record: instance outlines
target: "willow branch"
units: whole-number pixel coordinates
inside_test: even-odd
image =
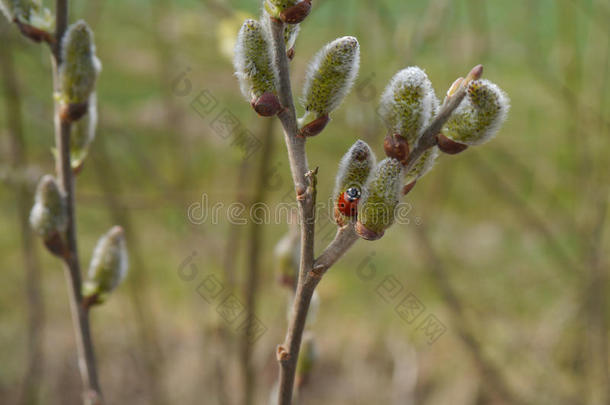
[[[56,169],[60,185],[66,196],[68,220],[66,235],[66,241],[68,253],[64,258],[65,271],[69,292],[69,297],[76,343],[79,367],[84,391],[84,404],[101,404],[102,396],[98,379],[95,356],[91,336],[88,311],[82,306],[82,295],[81,288],[82,284],[76,236],[74,182],[70,156],[70,141],[71,123],[60,119],[59,104],[56,100],[54,117],[55,121],[55,138],[57,150]],[[68,10],[67,0],[56,0],[56,39],[53,54],[54,70],[53,75],[55,92],[59,87],[59,68],[62,62],[61,55],[61,40],[67,28]]]
[[[335,237],[323,252],[316,260],[313,268],[313,272],[320,277],[349,250],[358,239],[359,237],[355,231],[353,224],[351,224],[346,226],[339,228]]]
[[[270,22],[271,27],[274,53],[279,75],[278,92],[279,100],[284,109],[277,115],[284,129],[284,136],[289,158],[290,166],[299,206],[299,220],[301,227],[301,247],[299,276],[293,304],[291,318],[284,343],[278,347],[277,357],[280,364],[280,376],[278,400],[279,405],[291,405],[296,367],[301,341],[311,297],[319,279],[312,276],[311,270],[314,261],[315,189],[315,180],[317,171],[309,171],[305,148],[305,138],[297,136],[298,128],[289,75],[289,65],[283,36],[284,24],[272,18]]]

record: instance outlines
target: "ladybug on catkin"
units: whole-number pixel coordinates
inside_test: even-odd
[[[361,196],[361,192],[359,188],[355,187],[351,187],[341,194],[338,199],[336,205],[338,211],[342,214],[347,217],[353,217],[357,215],[357,206]]]
[[[361,140],[357,140],[343,157],[340,164],[336,179],[335,190],[333,194],[335,222],[340,226],[343,226],[350,222],[356,217],[359,201],[362,195],[362,187],[367,183],[370,173],[375,165],[375,157],[368,144]]]

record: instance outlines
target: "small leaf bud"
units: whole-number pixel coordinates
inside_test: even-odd
[[[97,122],[97,101],[96,94],[94,91],[89,98],[88,105],[88,112],[83,118],[75,123],[70,138],[70,149],[71,165],[74,172],[79,173],[88,154],[89,147],[95,137]]]
[[[300,31],[300,24],[286,24],[284,28],[284,35],[285,47],[287,51],[287,56],[291,61],[294,57],[295,52],[294,48],[298,35]]]

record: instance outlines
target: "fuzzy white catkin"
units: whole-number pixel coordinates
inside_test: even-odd
[[[80,20],[69,26],[62,40],[62,63],[59,69],[60,79],[61,101],[66,104],[75,103],[82,103],[87,101],[94,90],[97,77],[101,70],[101,63],[96,55],[93,33],[86,23],[82,20]]]
[[[479,145],[489,141],[495,136],[507,117],[511,102],[505,92],[489,80],[481,79],[469,83],[467,96],[455,111],[445,125],[442,132],[447,137],[457,142],[472,146]]]
[[[277,86],[278,74],[276,66],[273,62],[274,58],[271,43],[269,28],[267,23],[263,24],[251,19],[247,19],[243,24],[238,34],[234,52],[234,61],[235,74],[238,79],[240,86],[240,90],[247,101],[260,97],[263,93],[268,92],[275,93]],[[263,18],[264,22],[269,18]]]
[[[307,70],[303,92],[302,103],[307,112],[314,112],[319,116],[327,114],[336,109],[341,103],[352,87],[359,70],[360,56],[359,44],[356,38],[351,36],[346,36],[335,40],[324,46],[314,57]]]
[[[388,129],[395,134],[399,134],[407,139],[411,151],[416,145],[417,141],[425,128],[430,122],[438,107],[438,102],[431,83],[423,70],[416,66],[406,68],[395,74],[382,94],[379,111]]]
[[[49,238],[52,234],[65,231],[68,223],[68,218],[65,197],[59,187],[54,177],[50,175],[44,175],[40,181],[37,187],[35,195],[35,202],[32,208],[29,219],[32,229],[38,234],[44,238]]]
[[[412,169],[405,176],[405,183],[408,184],[422,177],[428,173],[434,166],[439,155],[439,150],[437,146],[434,146],[424,152]]]
[[[84,295],[88,296],[97,294],[102,296],[107,294],[114,290],[126,276],[128,267],[128,259],[125,239],[123,229],[116,225],[100,238],[94,250],[90,264],[88,274],[88,279],[84,285]]]

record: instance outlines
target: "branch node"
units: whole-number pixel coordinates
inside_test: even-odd
[[[289,361],[291,356],[290,357],[290,353],[281,345],[278,345],[277,348],[276,356],[278,361],[284,363]]]

